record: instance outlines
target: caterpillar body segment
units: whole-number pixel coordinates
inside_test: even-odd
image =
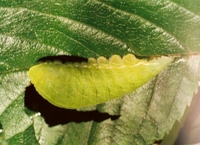
[[[146,83],[154,77],[168,65],[173,59],[169,57],[164,57],[164,56],[150,60],[142,59],[137,59],[133,54],[128,54],[122,58],[118,55],[114,55],[108,59],[104,57],[100,57],[97,59],[89,58],[87,64],[86,62],[80,63],[67,63],[63,64],[59,62],[54,62],[42,63],[37,65],[30,68],[28,75],[31,81],[34,85],[39,94],[51,103],[59,107],[72,109],[90,106],[106,102],[112,99],[121,97],[126,94],[132,92],[142,85]]]

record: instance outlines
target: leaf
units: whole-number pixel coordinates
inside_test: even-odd
[[[38,143],[33,135],[34,134],[34,130],[32,122],[29,117],[25,114],[24,109],[23,98],[24,100],[24,88],[27,86],[29,79],[27,78],[26,71],[12,71],[14,72],[1,73],[0,78],[0,98],[1,96],[0,103],[0,122],[2,125],[2,129],[4,136],[4,138],[8,144],[16,145],[23,144],[30,144],[35,145]]]
[[[45,56],[68,55],[82,56],[86,58],[91,57],[96,57],[102,55],[106,57],[116,54],[123,56],[129,52],[141,57],[145,56],[166,55],[178,55],[199,53],[200,49],[200,17],[199,2],[194,0],[179,1],[177,0],[168,1],[146,0],[139,1],[95,0],[81,0],[54,1],[40,0],[34,1],[0,0],[0,122],[0,126],[3,131],[0,135],[0,142],[11,144],[44,144],[48,142],[50,144],[71,143],[96,144],[120,144],[120,142],[133,144],[142,143],[151,143],[157,139],[162,139],[163,135],[169,131],[175,120],[180,119],[187,104],[189,104],[192,98],[192,94],[197,87],[199,60],[198,56],[194,57],[189,57],[188,61],[179,61],[175,63],[156,78],[135,92],[121,99],[97,106],[98,110],[112,114],[121,115],[118,120],[112,121],[108,119],[102,122],[95,122],[71,123],[50,128],[43,123],[40,127],[33,123],[32,115],[28,116],[25,112],[23,100],[25,87],[30,83],[26,73],[30,67],[34,65],[40,59]],[[37,132],[41,128],[48,131],[47,134]],[[57,139],[52,138],[52,134],[56,135]],[[85,138],[82,140],[78,140],[79,137]],[[166,87],[162,84],[167,84],[169,88]],[[140,129],[135,125],[139,124]],[[184,92],[186,87],[188,92]],[[174,105],[170,106],[173,101]]]
[[[62,1],[49,1],[42,0],[38,1],[25,1],[21,2],[17,1],[1,1],[0,5],[2,6],[0,10],[1,16],[1,21],[0,32],[4,37],[8,36],[17,37],[27,40],[31,40],[49,46],[62,50],[66,53],[85,57],[101,55],[111,56],[113,54],[126,54],[131,52],[137,55],[150,55],[173,54],[183,54],[198,52],[200,43],[199,40],[200,35],[199,24],[200,19],[198,13],[194,13],[178,4],[182,2],[159,1],[155,0],[151,1],[126,1],[122,2],[114,0],[106,1],[88,1],[84,0]],[[191,7],[195,7],[195,1]],[[40,55],[41,57],[45,55]]]
[[[61,144],[65,145],[70,144],[87,144],[87,141],[90,134],[90,129],[92,122],[82,123],[77,124],[75,123],[70,123],[70,125],[65,125],[63,126],[59,125],[51,128],[47,126],[43,119],[39,116],[34,116],[34,120],[35,124],[34,123],[36,130],[36,137],[38,140],[40,144],[44,144],[46,145],[53,144],[51,145]],[[51,137],[51,138],[48,137],[52,136]]]

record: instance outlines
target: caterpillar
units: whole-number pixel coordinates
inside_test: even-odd
[[[106,102],[113,99],[121,97],[126,94],[130,93],[134,91],[139,87],[146,83],[154,77],[168,65],[173,59],[170,57],[166,57],[164,56],[150,60],[142,59],[138,59],[132,54],[128,54],[122,58],[118,55],[114,55],[107,59],[101,56],[97,59],[93,58],[89,58],[87,62],[77,63],[73,63],[49,62],[41,63],[30,68],[28,72],[28,75],[32,83],[36,89],[38,93],[48,101],[54,105],[63,108],[73,109],[78,108],[90,106]]]

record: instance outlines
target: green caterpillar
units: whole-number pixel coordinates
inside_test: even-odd
[[[102,103],[106,102],[112,99],[121,97],[126,94],[132,92],[142,85],[146,83],[158,74],[162,70],[172,61],[172,57],[163,57],[155,58],[149,61],[144,59],[137,59],[133,54],[128,54],[122,58],[117,55],[113,55],[109,60],[104,57],[99,57],[98,59],[90,58],[89,57],[88,62],[76,63],[67,63],[63,64],[60,62],[48,62],[39,64],[30,68],[28,75],[31,81],[34,85],[39,94],[51,103],[58,107],[71,109],[84,107]]]

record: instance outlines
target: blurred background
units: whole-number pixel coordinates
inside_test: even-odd
[[[165,136],[165,137],[162,142],[161,145],[172,145],[174,142],[174,145],[194,145],[200,144],[200,83],[199,85],[198,92],[195,94],[194,95],[193,101],[191,102],[190,106],[188,106],[182,119],[183,120],[178,121],[174,124],[173,128],[169,134]]]

